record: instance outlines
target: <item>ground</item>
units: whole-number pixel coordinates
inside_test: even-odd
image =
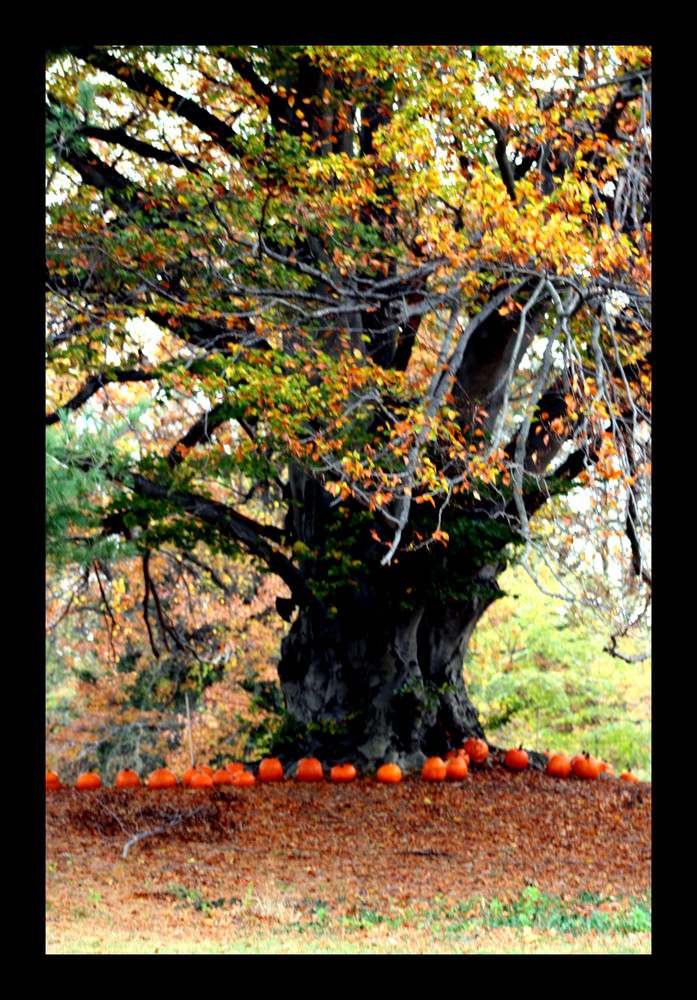
[[[552,779],[540,771],[510,772],[495,758],[457,783],[433,783],[411,774],[398,785],[384,785],[368,775],[348,784],[284,782],[236,789],[232,787],[78,791],[70,787],[46,794],[47,870],[47,953],[96,952],[239,952],[248,949],[277,952],[305,950],[343,952],[481,951],[483,934],[488,942],[507,929],[483,930],[480,922],[492,900],[552,898],[607,912],[625,912],[631,901],[651,894],[651,786],[615,780]],[[539,930],[533,925],[509,931],[525,951],[574,949],[575,936],[563,933],[562,923]],[[649,930],[625,937],[615,950],[650,951]],[[586,950],[593,950],[593,929],[585,936]]]

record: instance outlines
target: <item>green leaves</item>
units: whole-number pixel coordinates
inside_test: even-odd
[[[78,430],[76,418],[62,418],[60,424],[48,428],[46,434],[46,557],[57,570],[74,563],[85,565],[96,559],[108,560],[127,556],[132,548],[113,538],[100,537],[102,507],[108,503],[111,481],[105,470],[108,465],[113,470],[126,468],[123,441],[119,442],[129,423],[137,421],[147,407],[143,406],[132,409],[127,423],[112,428],[96,427],[92,430],[86,420],[82,419],[83,429]]]
[[[629,760],[643,770],[650,768],[651,750],[650,721],[650,669],[610,660],[603,652],[604,637],[596,621],[576,621],[570,609],[545,599],[520,568],[511,569],[500,579],[507,592],[484,616],[471,642],[465,669],[471,676],[469,691],[480,708],[484,726],[498,744],[524,744],[573,754],[584,748],[624,770]],[[595,588],[589,575],[586,592],[589,597]]]

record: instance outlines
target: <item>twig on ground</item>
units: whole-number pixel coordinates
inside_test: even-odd
[[[122,853],[122,858],[126,859],[129,848],[141,840],[164,833],[188,819],[203,811],[204,805],[200,805],[195,808],[184,813],[177,813],[170,819],[158,826],[150,830],[142,831],[132,834],[124,846]],[[111,814],[121,827],[125,834],[129,834],[131,832],[124,826],[119,817],[103,802],[98,803],[108,812]]]
[[[139,841],[165,832],[175,826],[179,825],[187,819],[192,817],[203,810],[203,805],[198,807],[186,813],[179,813],[170,820],[151,830],[144,831],[134,834],[124,846],[122,853],[122,858],[126,858],[129,848]]]

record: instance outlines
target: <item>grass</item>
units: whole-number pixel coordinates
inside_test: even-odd
[[[612,902],[597,894],[582,893],[573,904],[561,899],[543,894],[534,886],[528,886],[517,899],[503,902],[495,898],[481,907],[482,915],[474,921],[481,927],[504,927],[531,928],[542,930],[555,930],[561,933],[586,934],[593,932],[599,934],[611,933],[619,934],[646,933],[651,931],[651,911],[650,898],[630,901],[628,906],[613,909]],[[610,903],[605,909],[599,908]]]
[[[295,907],[277,895],[263,895],[249,888],[244,898],[208,899],[176,882],[166,886],[178,906],[192,914],[191,932],[175,938],[159,940],[157,932],[125,935],[116,922],[89,928],[73,924],[70,938],[52,942],[49,934],[46,952],[54,954],[348,954],[600,954],[650,954],[651,896],[632,899],[611,899],[587,893],[570,900],[546,895],[531,885],[515,898],[485,900],[481,898],[455,903],[437,897],[426,906],[350,905],[340,900],[305,899]]]
[[[181,954],[320,955],[479,954],[484,955],[539,954],[651,954],[650,942],[643,937],[591,940],[582,937],[572,940],[526,938],[513,934],[489,936],[485,938],[440,941],[428,935],[405,934],[368,938],[349,937],[331,934],[304,937],[281,932],[236,934],[225,944],[207,941],[198,936],[163,942],[156,939],[128,936],[114,930],[99,936],[76,936],[70,941],[63,941],[47,948],[49,954]]]
[[[390,929],[410,927],[444,937],[466,936],[495,928],[510,928],[522,931],[552,932],[564,935],[627,935],[651,932],[651,903],[648,897],[630,901],[610,900],[598,894],[583,893],[572,901],[546,895],[534,886],[529,886],[516,898],[505,900],[494,898],[488,901],[482,898],[455,904],[438,899],[431,901],[427,911],[406,907],[387,914],[374,907],[360,907],[353,914],[331,917],[325,901],[320,901],[311,912],[315,920],[309,927],[313,930],[328,924],[351,930]],[[295,925],[300,933],[308,927],[301,920]]]

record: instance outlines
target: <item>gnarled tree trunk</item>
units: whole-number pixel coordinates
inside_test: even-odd
[[[476,708],[469,699],[463,676],[463,662],[471,634],[484,611],[501,593],[495,579],[506,566],[502,558],[479,561],[466,541],[403,552],[387,567],[379,563],[384,550],[369,532],[373,520],[346,506],[331,508],[330,498],[317,484],[297,473],[292,477],[295,487],[295,525],[300,541],[314,553],[304,567],[305,575],[325,584],[328,566],[333,560],[354,563],[353,583],[322,590],[316,603],[300,608],[282,648],[279,676],[286,707],[293,721],[273,752],[289,761],[310,753],[328,764],[349,758],[365,769],[390,759],[405,767],[418,767],[428,755],[441,754],[471,735],[484,736]]]

